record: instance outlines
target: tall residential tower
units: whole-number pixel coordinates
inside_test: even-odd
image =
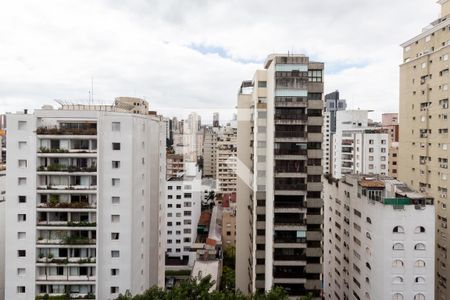
[[[291,296],[306,295],[309,291],[319,300],[322,283],[322,226],[323,222],[321,192],[322,155],[323,63],[310,61],[308,57],[301,55],[286,55],[272,54],[266,59],[263,70],[257,70],[252,81],[243,81],[238,96],[238,150],[237,173],[238,177],[237,194],[237,234],[236,249],[237,253],[236,272],[237,276],[236,280],[237,288],[244,292],[267,291],[276,285],[282,287]]]
[[[450,266],[449,262],[450,252],[450,233],[447,224],[450,214],[448,208],[449,173],[448,168],[450,138],[449,137],[449,95],[450,15],[450,0],[441,0],[437,2],[442,6],[441,17],[423,29],[421,33],[402,44],[403,50],[403,62],[400,67],[400,133],[398,163],[398,178],[415,188],[435,199],[436,211],[436,299],[450,299]]]
[[[147,101],[135,98],[117,98],[113,106],[95,105],[63,105],[59,110],[48,106],[29,114],[8,114],[7,163],[6,184],[8,188],[6,199],[6,285],[6,299],[28,300],[47,295],[54,296],[69,294],[73,298],[83,297],[91,299],[115,299],[119,294],[129,291],[133,294],[141,293],[152,285],[164,286],[164,263],[165,235],[164,209],[165,181],[165,124],[156,116],[147,115]]]

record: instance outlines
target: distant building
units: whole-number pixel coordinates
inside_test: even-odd
[[[329,178],[324,183],[324,211],[325,215],[324,242],[324,296],[326,300],[345,299],[416,299],[434,299],[435,211],[433,200],[412,190],[404,183],[396,180],[391,177],[367,175],[347,175],[339,180]]]
[[[231,193],[236,192],[237,176],[237,127],[227,126],[222,129],[221,133],[218,138],[217,142],[216,151],[216,173],[217,187],[219,192],[226,193]]]
[[[338,111],[336,117],[336,132],[333,136],[333,147],[332,162],[333,168],[332,177],[339,178],[344,175],[349,174],[375,174],[388,175],[388,163],[389,147],[388,149],[389,134],[386,129],[369,126],[368,110],[347,110],[345,111]]]
[[[398,173],[398,164],[399,142],[399,132],[398,113],[386,113],[382,115],[382,122],[381,126],[387,129],[390,135],[389,146],[389,175],[397,179]]]
[[[207,127],[209,128],[205,128],[203,146],[203,177],[209,177],[216,178],[217,158],[217,151],[218,131],[213,128]]]
[[[166,171],[166,175],[167,179],[174,177],[184,172],[184,156],[179,154],[167,154]]]
[[[217,127],[216,128],[220,127],[219,114],[220,113],[217,112],[213,113],[213,127]]]
[[[235,247],[236,243],[236,196],[235,192],[230,194],[224,194],[220,195],[222,200],[222,205],[223,209],[222,214],[222,243],[224,248],[232,246]]]
[[[190,255],[192,246],[195,242],[197,237],[197,227],[201,213],[202,191],[201,173],[195,164],[187,164],[185,172],[172,177],[167,180],[167,191],[166,210],[167,230],[166,235],[167,239],[166,244],[166,254],[170,257],[177,257],[181,259],[190,259]]]
[[[333,145],[333,135],[336,131],[336,111],[346,110],[347,105],[345,99],[340,99],[339,95],[339,91],[335,91],[335,92],[325,95],[324,109],[323,118],[324,116],[323,135],[323,168],[324,174],[328,174],[332,172],[332,163],[331,161]]]

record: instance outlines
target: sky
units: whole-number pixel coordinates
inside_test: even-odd
[[[269,53],[287,53],[304,54],[317,61],[325,62],[325,92],[340,90],[342,98],[346,99],[350,109],[373,109],[378,113],[398,111],[398,67],[402,60],[401,43],[420,33],[423,27],[439,17],[440,6],[433,0],[167,0],[100,0],[96,1],[66,0],[18,0],[4,2],[0,11],[0,113],[39,108],[46,103],[56,106],[55,98],[77,103],[88,103],[92,80],[94,89],[93,98],[96,103],[110,104],[117,96],[132,96],[144,98],[149,101],[151,108],[167,116],[184,116],[193,110],[208,116],[215,110],[229,117],[236,105],[238,89],[242,80],[251,79],[255,70],[260,68]]]

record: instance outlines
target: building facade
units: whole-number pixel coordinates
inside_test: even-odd
[[[5,300],[5,215],[6,181],[6,172],[3,167],[0,171],[0,300]]]
[[[160,210],[165,197],[164,181],[166,176],[160,169],[165,170],[165,124],[158,118],[145,114],[146,101],[135,98],[131,104],[128,100],[121,104],[119,97],[113,106],[88,105],[65,105],[56,110],[48,106],[29,114],[8,114],[7,164],[11,166],[7,171],[6,180],[8,191],[6,198],[6,274],[6,299],[33,299],[38,296],[55,296],[69,294],[73,297],[94,297],[98,299],[115,299],[122,292],[140,293],[154,284],[164,286],[164,256],[165,232]]]
[[[181,259],[189,259],[191,249],[197,238],[197,227],[201,212],[202,193],[203,191],[201,183],[201,173],[194,164],[188,164],[184,172],[168,179],[167,184],[166,217],[167,222],[166,227],[167,231],[166,254],[170,257],[178,257]]]
[[[448,148],[450,143],[448,130],[449,84],[449,69],[450,9],[450,1],[440,0],[442,16],[423,29],[421,33],[402,44],[403,50],[403,61],[400,67],[400,131],[398,171],[398,178],[420,191],[429,195],[435,199],[437,217],[436,238],[436,294],[435,299],[450,299],[450,266],[448,260],[450,248],[449,238],[450,234],[447,223],[449,217],[448,204],[449,173],[448,168],[449,152]]]
[[[323,133],[324,138],[323,141],[323,162],[324,174],[328,174],[332,173],[332,165],[331,161],[332,157],[333,141],[333,135],[336,131],[336,112],[342,110],[346,110],[347,107],[346,100],[340,98],[339,91],[335,91],[335,92],[325,95],[324,109],[323,118],[324,118]]]
[[[166,178],[168,179],[174,177],[175,177],[179,174],[184,172],[184,156],[180,154],[167,154],[166,159],[167,157],[166,168]]]
[[[203,146],[203,176],[206,177],[216,178],[217,156],[217,148],[218,132],[219,128],[212,128],[209,127],[205,128]]]
[[[319,299],[322,285],[321,265],[322,251],[322,226],[323,222],[321,192],[322,154],[323,63],[310,61],[308,57],[300,55],[280,55],[274,54],[267,57],[263,70],[257,70],[252,81],[243,81],[238,96],[237,168],[238,180],[237,188],[236,287],[243,292],[268,291],[275,285],[281,287],[291,296],[301,296],[311,292],[314,299]]]
[[[237,177],[236,173],[237,159],[237,147],[236,143],[237,135],[237,128],[233,126],[226,126],[221,129],[221,131],[217,141],[216,152],[216,173],[217,187],[219,192],[224,193],[236,193],[236,187]]]
[[[351,299],[415,299],[434,299],[434,257],[435,253],[434,238],[435,229],[433,200],[409,188],[406,184],[386,176],[348,175],[339,180],[329,178],[324,183],[324,215],[325,219],[324,238],[324,299],[336,300]]]
[[[387,129],[369,126],[368,120],[368,110],[349,110],[345,111],[337,111],[336,132],[333,136],[332,175],[335,179],[347,174],[357,174],[359,173],[388,175],[388,170],[389,146],[388,148],[389,134]]]

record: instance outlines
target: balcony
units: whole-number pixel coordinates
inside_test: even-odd
[[[308,186],[304,183],[298,182],[290,182],[292,183],[284,182],[277,182],[277,179],[275,182],[275,190],[282,190],[287,191],[298,190],[302,190],[306,191],[307,187]]]
[[[82,221],[52,221],[44,220],[40,220],[37,222],[37,226],[54,227],[96,227],[96,222]]]
[[[96,244],[96,239],[85,238],[77,237],[66,237],[55,239],[47,239],[42,237],[38,237],[37,242],[38,245],[85,245],[87,246]]]
[[[42,185],[37,187],[37,190],[44,191],[51,191],[53,190],[58,191],[89,191],[96,190],[98,186],[94,185],[87,186],[83,185]]]
[[[59,127],[53,126],[55,127],[38,127],[36,131],[37,136],[38,135],[97,135],[97,130],[96,126],[81,126],[78,128],[69,128]]]
[[[303,131],[280,131],[276,130],[275,133],[275,138],[306,138],[307,134],[307,132]]]
[[[285,100],[275,100],[275,107],[307,107],[308,103],[306,99],[302,98],[299,98],[302,100],[293,100],[289,101]]]
[[[87,294],[77,293],[70,293],[70,298],[66,298],[67,294],[63,293],[41,293],[36,296],[35,300],[47,300],[56,299],[54,300],[61,299],[96,299],[96,298],[95,294],[91,293]]]
[[[95,265],[96,263],[96,258],[94,257],[60,257],[56,258],[52,255],[50,254],[46,256],[43,254],[39,254],[39,255],[36,261],[37,264],[51,264],[64,265],[73,264],[71,265],[79,264],[88,265],[86,264],[91,264]]]
[[[83,167],[70,165],[54,164],[50,164],[52,165],[44,166],[39,166],[37,169],[38,172],[62,172],[73,173],[77,172],[81,173],[92,172],[96,172],[97,170],[97,166],[95,165]]]
[[[286,148],[280,148],[278,149],[274,149],[274,155],[294,155],[296,156],[301,155],[306,156],[307,154],[307,150],[305,149]]]

